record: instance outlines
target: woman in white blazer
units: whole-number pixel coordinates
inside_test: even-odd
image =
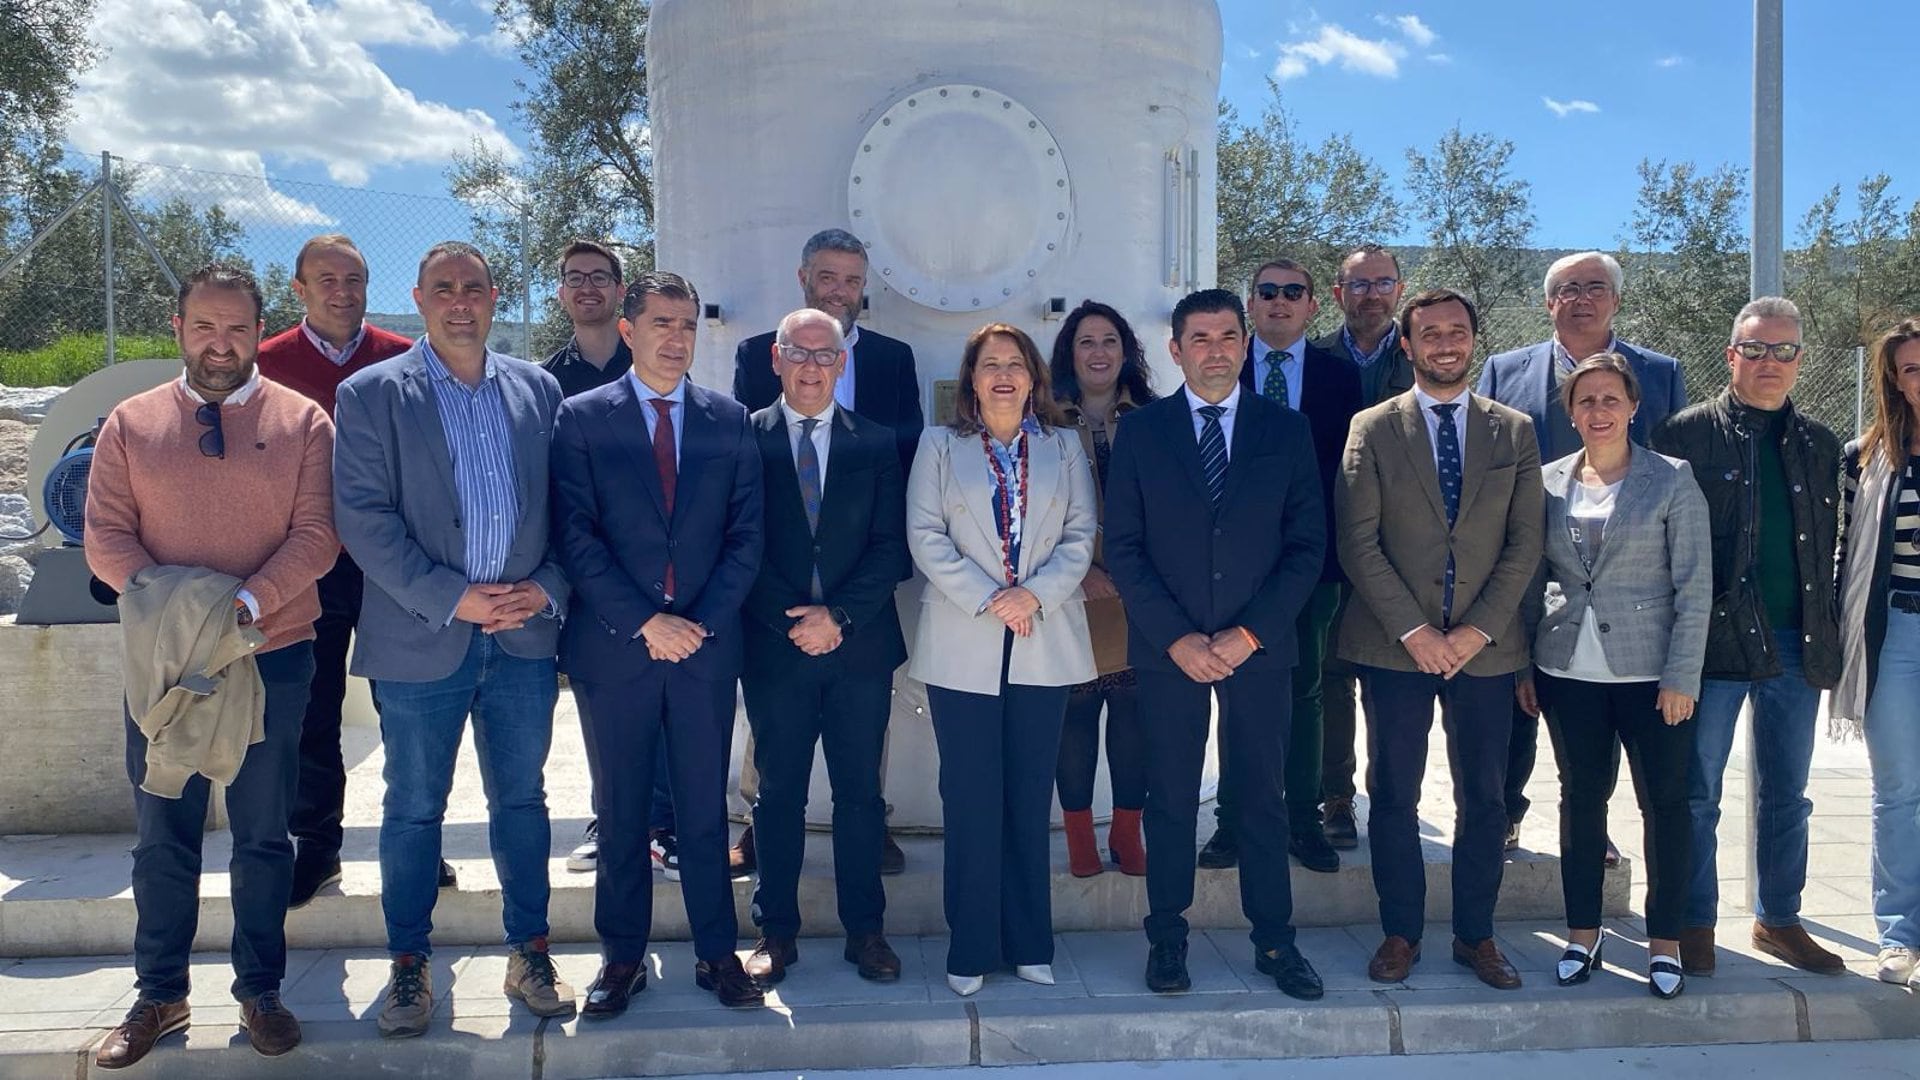
[[[914,562],[927,579],[910,665],[910,675],[926,684],[939,754],[944,837],[944,907],[950,933],[948,985],[963,997],[979,990],[986,974],[1010,963],[1023,980],[1052,983],[1049,820],[1053,777],[1069,688],[1096,676],[1080,584],[1090,564],[1098,520],[1090,466],[1075,432],[1057,427],[1046,367],[1028,334],[997,322],[973,332],[964,350],[953,423],[924,431],[906,492],[908,537]]]

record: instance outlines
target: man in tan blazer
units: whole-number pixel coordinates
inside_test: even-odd
[[[1453,957],[1495,988],[1518,988],[1521,978],[1492,942],[1492,915],[1501,880],[1505,829],[1503,786],[1516,672],[1529,661],[1520,608],[1541,559],[1543,499],[1537,441],[1526,415],[1468,392],[1467,378],[1478,326],[1472,302],[1452,290],[1434,289],[1408,300],[1399,320],[1415,371],[1415,388],[1359,413],[1354,420],[1335,490],[1338,553],[1355,591],[1337,632],[1337,656],[1359,666],[1369,743],[1369,838],[1385,939],[1369,965],[1370,978],[1401,982],[1420,955],[1426,887],[1416,814],[1435,700],[1439,701],[1447,735],[1457,814],[1453,871]]]

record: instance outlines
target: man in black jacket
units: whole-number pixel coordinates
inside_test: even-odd
[[[1755,761],[1760,780],[1756,827],[1757,908],[1751,935],[1754,947],[1805,970],[1834,974],[1844,970],[1842,958],[1814,943],[1800,924],[1800,901],[1806,878],[1810,801],[1805,797],[1821,690],[1835,685],[1842,660],[1834,589],[1841,443],[1827,427],[1794,409],[1790,396],[1803,355],[1799,311],[1789,300],[1767,296],[1747,304],[1736,318],[1726,355],[1732,377],[1727,392],[1673,415],[1654,436],[1654,448],[1690,462],[1712,513],[1714,597],[1690,782],[1694,871],[1680,944],[1686,974],[1712,975],[1718,891],[1716,838],[1723,778],[1742,704],[1752,703]]]

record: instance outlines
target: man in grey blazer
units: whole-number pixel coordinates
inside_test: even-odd
[[[1600,352],[1615,352],[1627,358],[1641,389],[1641,401],[1629,425],[1629,437],[1644,446],[1667,417],[1688,405],[1682,369],[1674,358],[1620,341],[1614,336],[1613,321],[1621,303],[1624,275],[1618,260],[1603,251],[1585,251],[1564,256],[1550,265],[1543,282],[1545,303],[1555,331],[1549,339],[1488,358],[1475,392],[1528,415],[1533,423],[1543,462],[1553,462],[1582,448],[1559,392],[1560,380],[1581,361]],[[1520,824],[1531,804],[1522,792],[1531,775],[1537,758],[1538,718],[1515,706],[1504,799],[1508,816],[1507,849],[1518,847]],[[1609,841],[1608,865],[1619,860]]]
[[[428,331],[412,350],[354,374],[338,389],[334,495],[337,531],[367,580],[351,671],[370,679],[381,715],[386,791],[380,841],[383,910],[392,968],[377,1025],[386,1037],[423,1034],[434,1005],[428,964],[442,821],[463,730],[471,716],[486,790],[509,956],[505,993],[541,1016],[570,1015],[574,991],[558,979],[547,953],[550,827],[543,786],[557,687],[555,655],[568,587],[549,550],[548,444],[561,395],[557,380],[537,366],[486,348],[497,291],[483,255],[468,244],[447,241],[427,251],[413,295]]]
[[[1529,656],[1519,607],[1536,575],[1542,549],[1543,488],[1532,425],[1523,414],[1466,391],[1466,378],[1479,324],[1470,300],[1450,290],[1435,288],[1409,300],[1399,320],[1417,375],[1414,389],[1356,415],[1335,489],[1338,554],[1355,590],[1337,632],[1337,655],[1360,668],[1369,750],[1370,844],[1385,939],[1369,965],[1370,978],[1400,982],[1420,956],[1426,889],[1417,813],[1434,705],[1438,699],[1447,733],[1457,815],[1453,871],[1453,958],[1496,989],[1517,988],[1521,979],[1493,942],[1492,916],[1502,876],[1504,812],[1501,796],[1515,677]]]

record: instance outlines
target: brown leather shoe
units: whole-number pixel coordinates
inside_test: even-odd
[[[160,1039],[172,1033],[185,1030],[190,1024],[190,1006],[185,999],[167,1004],[140,997],[135,1003],[118,1026],[108,1033],[96,1053],[95,1063],[101,1069],[118,1069],[132,1065],[144,1058]]]
[[[1420,945],[1397,935],[1389,935],[1380,945],[1368,964],[1368,975],[1373,981],[1387,983],[1403,982],[1409,975],[1412,965],[1418,961],[1421,954]]]
[[[848,938],[844,952],[844,959],[856,965],[857,973],[863,979],[879,982],[891,982],[899,979],[901,972],[901,960],[879,931],[853,935]]]
[[[1470,946],[1457,937],[1453,940],[1452,952],[1455,962],[1472,969],[1479,980],[1491,987],[1502,990],[1518,989],[1522,984],[1521,976],[1502,954],[1491,938],[1483,940],[1477,945]]]
[[[300,1044],[302,1033],[298,1019],[282,1004],[278,991],[269,991],[254,998],[242,1001],[240,1010],[241,1026],[248,1034],[250,1044],[261,1055],[271,1057],[283,1055]]]
[[[762,937],[744,964],[747,973],[758,981],[766,985],[776,984],[783,980],[788,966],[796,964],[799,958],[796,942],[790,937]]]
[[[1803,926],[1769,927],[1756,920],[1753,926],[1751,939],[1754,948],[1777,958],[1799,969],[1819,974],[1838,974],[1845,971],[1845,961],[1837,954],[1826,949],[1811,939]]]
[[[750,877],[757,871],[757,857],[752,823],[749,823],[728,852],[728,863],[730,874],[735,879]]]
[[[1713,977],[1716,968],[1715,933],[1714,927],[1684,927],[1679,937],[1679,945],[1683,974],[1690,976]]]

